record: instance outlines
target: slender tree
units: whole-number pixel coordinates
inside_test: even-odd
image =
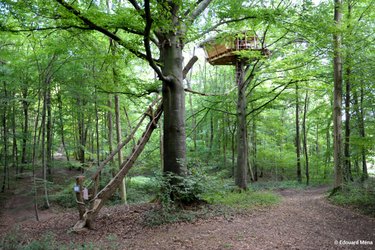
[[[304,103],[304,109],[302,126],[303,134],[303,146],[305,158],[305,169],[306,185],[309,185],[310,178],[309,169],[309,161],[307,143],[307,137],[306,120],[308,104],[308,91],[306,90],[305,98]]]
[[[351,170],[350,144],[351,128],[350,129],[351,121],[351,89],[352,67],[352,56],[349,48],[346,53],[345,64],[345,129],[344,152],[344,180],[347,182],[353,180]],[[351,19],[352,5],[351,1],[347,1],[347,29],[350,31],[351,27]],[[352,35],[349,31],[349,37]],[[347,46],[350,47],[350,43],[348,43]]]
[[[7,117],[8,101],[8,96],[7,85],[5,81],[3,81],[3,98],[2,103],[1,103],[3,107],[2,112],[3,110],[2,119],[2,124],[3,130],[2,128],[3,144],[3,181],[1,191],[5,193],[7,178],[8,174],[9,176],[8,156],[8,130],[7,121],[8,115]],[[9,187],[9,178],[8,180],[8,189]]]
[[[28,129],[29,123],[29,110],[30,102],[27,100],[28,96],[28,87],[25,83],[22,87],[22,97],[23,117],[23,128],[21,150],[21,163],[20,172],[22,173],[24,168],[24,164],[28,163],[27,162],[27,143],[29,138],[28,133],[29,133]]]
[[[296,128],[296,134],[295,141],[296,148],[297,166],[297,179],[300,184],[302,182],[301,169],[300,147],[300,134],[299,115],[299,102],[298,83],[296,83],[296,88],[295,86],[296,94],[296,116],[296,120],[295,124]]]

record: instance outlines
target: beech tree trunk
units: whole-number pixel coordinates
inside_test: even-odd
[[[45,102],[47,114],[46,121],[46,158],[47,178],[49,179],[51,178],[52,170],[52,143],[53,145],[52,138],[52,115],[51,98],[51,94],[50,79],[46,87],[46,98]]]
[[[120,144],[122,140],[120,114],[120,107],[118,94],[114,96],[115,112],[116,134],[117,144],[118,145]],[[120,194],[120,198],[122,203],[126,203],[127,198],[126,197],[126,191],[125,178],[124,178],[121,183],[119,188]],[[122,150],[119,150],[118,155],[118,166],[120,170],[121,166],[121,165],[123,161],[123,157]]]
[[[210,117],[210,132],[209,147],[209,152],[210,156],[212,154],[212,150],[214,142],[214,123],[213,112],[211,112]]]
[[[351,63],[352,65],[351,52],[348,50],[346,58],[346,68],[345,73],[346,77],[345,86],[345,130],[344,153],[344,164],[345,168],[344,175],[344,180],[347,182],[353,180],[351,171],[351,167],[350,144],[350,137],[351,131],[350,127],[351,119],[350,107],[351,97]],[[351,7],[351,1],[347,1],[348,9],[347,17],[349,21],[347,27],[350,31],[351,13],[352,7]]]
[[[243,189],[247,189],[247,170],[248,170],[247,166],[248,154],[247,133],[246,110],[246,88],[244,82],[244,62],[240,61],[236,63],[236,77],[238,90],[237,111],[237,120],[238,124],[237,137],[237,165],[235,179],[235,183],[239,188]]]
[[[354,98],[354,107],[357,119],[359,132],[361,139],[364,140],[365,138],[365,125],[364,116],[363,101],[364,95],[363,86],[361,86],[360,89],[360,96],[358,96],[358,92],[355,88],[353,92]],[[366,158],[366,149],[365,145],[362,144],[360,149],[361,153],[361,157],[360,155],[361,160],[362,170],[362,174],[361,179],[365,181],[368,177],[367,165]]]
[[[256,119],[257,118],[253,117],[252,124],[251,141],[252,148],[251,153],[251,158],[252,164],[254,171],[254,180],[255,182],[258,181],[258,168],[256,160],[257,156],[257,141],[256,124]]]
[[[46,127],[47,107],[47,89],[44,89],[43,98],[42,118],[41,119],[41,160],[43,171],[43,175],[44,201],[44,205],[45,209],[50,207],[49,201],[48,194],[47,182],[48,180],[47,175],[48,177],[47,164],[46,145]]]
[[[113,150],[113,126],[112,111],[112,105],[111,96],[109,96],[107,106],[108,104],[108,109],[109,109],[107,114],[108,124],[108,146],[109,152],[112,152]],[[114,162],[112,158],[111,162],[112,166]],[[114,172],[113,175],[114,177]]]
[[[343,164],[342,141],[342,81],[343,83],[342,74],[342,37],[340,33],[340,28],[342,24],[342,0],[334,0],[334,19],[336,27],[333,36],[334,58],[334,103],[333,105],[334,141],[334,189],[336,190],[341,188],[343,183]]]
[[[222,121],[223,125],[222,126],[222,135],[223,139],[222,143],[223,155],[223,168],[226,168],[227,160],[227,143],[228,139],[227,132],[227,114],[223,113],[223,117]]]
[[[85,117],[83,109],[84,107],[84,101],[80,98],[82,97],[77,97],[77,104],[80,110],[79,110],[77,115],[78,117],[77,122],[78,120],[78,159],[81,164],[81,169],[82,173],[84,171],[85,159],[86,138],[87,133],[86,135]]]
[[[160,50],[161,54],[162,68],[162,74],[168,78],[163,81],[162,91],[163,97],[164,122],[163,124],[163,154],[164,172],[170,172],[182,176],[187,175],[186,156],[186,143],[185,120],[185,93],[183,85],[182,62],[183,62],[182,49],[183,46],[181,38],[176,35],[171,33],[162,41]]]
[[[303,145],[305,157],[305,169],[306,185],[309,185],[309,160],[308,155],[307,140],[306,121],[307,110],[308,100],[308,92],[306,91],[305,99],[304,104],[303,125],[302,123],[303,133]]]
[[[325,160],[324,169],[323,178],[325,179],[327,178],[328,170],[331,160],[331,136],[330,132],[331,128],[331,120],[329,120],[326,129],[326,145]]]
[[[7,118],[7,114],[8,98],[6,82],[3,82],[3,87],[4,99],[2,100],[3,110],[2,119],[3,131],[3,181],[1,191],[5,192],[7,177],[9,171],[8,160],[8,137]],[[8,189],[9,187],[9,179],[8,181]]]
[[[299,100],[298,83],[296,83],[296,123],[296,134],[295,143],[296,149],[297,167],[297,179],[300,184],[302,182],[301,169],[300,147],[300,134],[299,115]]]
[[[17,135],[16,132],[16,109],[15,102],[13,102],[12,109],[12,131],[13,143],[12,147],[13,163],[14,168],[15,166],[16,174],[20,173],[19,172],[19,167],[18,162],[19,164],[18,153]],[[14,94],[13,93],[13,98],[15,98]]]
[[[360,94],[361,92],[360,99],[360,132],[361,136],[365,141],[366,136],[365,129],[365,119],[363,103],[364,97],[364,89],[362,83],[361,85],[361,89]],[[362,180],[368,179],[368,172],[366,160],[366,147],[364,146],[362,146]]]
[[[23,122],[23,129],[21,151],[21,165],[20,170],[21,174],[23,172],[24,164],[28,163],[27,162],[27,144],[29,136],[28,133],[28,128],[29,122],[28,118],[29,114],[28,115],[29,107],[29,102],[27,101],[28,95],[28,88],[26,87],[25,86],[22,90],[22,95],[23,101],[22,99],[23,117],[24,117]]]
[[[350,136],[351,132],[350,125],[351,116],[350,109],[350,88],[351,88],[350,84],[350,80],[351,70],[349,66],[346,70],[346,82],[345,87],[346,85],[345,102],[345,132],[344,153],[344,159],[345,172],[344,178],[345,182],[352,181],[351,165],[350,148]]]
[[[68,162],[70,162],[70,158],[68,150],[66,146],[65,139],[64,123],[63,118],[63,111],[62,100],[60,90],[57,94],[57,98],[59,113],[59,117],[60,125],[59,123],[61,135],[61,142],[63,146],[64,151]]]
[[[33,186],[34,192],[34,208],[36,220],[39,221],[38,204],[38,190],[36,182],[35,164],[36,158],[38,145],[37,136],[38,127],[40,114],[41,97],[40,90],[38,90],[38,100],[37,111],[35,119],[33,137],[32,157],[31,161],[32,165],[33,183],[34,187]]]

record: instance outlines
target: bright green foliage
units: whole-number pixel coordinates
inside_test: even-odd
[[[306,115],[307,151],[310,161],[310,177],[312,183],[329,183],[333,175],[332,158],[332,32],[343,32],[344,64],[353,68],[350,76],[344,75],[344,80],[351,80],[351,119],[350,154],[354,179],[362,177],[361,161],[364,153],[368,166],[374,165],[375,149],[375,119],[373,106],[375,102],[374,63],[374,5],[372,1],[346,1],[353,4],[351,19],[347,18],[348,10],[344,9],[344,25],[338,30],[334,27],[332,1],[323,1],[318,6],[309,1],[236,1],[222,0],[213,2],[197,21],[188,27],[185,50],[185,63],[189,60],[194,50],[199,59],[187,77],[191,89],[204,95],[186,93],[186,140],[189,162],[198,163],[193,167],[189,166],[191,173],[198,170],[205,173],[204,179],[183,179],[184,187],[173,190],[183,200],[230,188],[236,162],[236,95],[234,66],[211,66],[205,60],[198,44],[207,38],[218,36],[224,37],[245,30],[257,36],[272,53],[269,58],[250,50],[239,54],[259,60],[249,64],[254,76],[247,89],[249,164],[254,173],[257,168],[258,181],[268,186],[280,186],[294,187],[296,176],[295,129],[296,83],[299,88],[299,107],[303,111],[305,93],[309,96]],[[41,138],[40,133],[44,83],[47,67],[51,64],[52,79],[50,85],[51,89],[53,153],[62,152],[62,137],[64,133],[66,149],[71,159],[70,166],[82,166],[77,160],[80,148],[85,150],[85,168],[87,175],[94,172],[98,157],[101,162],[110,152],[108,123],[110,114],[114,123],[113,95],[119,94],[123,139],[127,136],[149,104],[161,90],[161,85],[145,62],[137,58],[130,50],[143,50],[143,37],[134,33],[143,33],[144,21],[128,1],[113,1],[113,8],[108,12],[105,1],[68,1],[82,10],[83,15],[122,37],[124,44],[116,46],[115,53],[110,52],[110,39],[94,31],[56,2],[43,0],[23,1],[3,0],[0,4],[0,117],[6,114],[9,133],[7,156],[12,163],[18,158],[19,167],[30,172],[33,152],[35,144],[36,172],[40,171]],[[129,198],[131,202],[150,201],[162,182],[153,183],[161,168],[160,143],[162,122],[134,167],[129,173]],[[166,8],[151,0],[154,29],[170,30],[171,24],[165,21]],[[74,205],[67,187],[55,200],[64,204]],[[0,172],[4,173],[4,134],[0,133]],[[112,164],[103,172],[102,185],[111,178],[116,166]],[[123,152],[127,155],[142,132],[142,127]],[[187,10],[196,1],[174,1],[181,4],[183,10]],[[24,132],[24,105],[28,107],[28,129]],[[250,197],[249,193],[239,194],[229,193],[233,200]],[[208,179],[213,178],[222,182],[211,191]],[[21,163],[21,148],[26,139],[26,161]],[[153,56],[158,57],[157,44],[151,44]],[[139,182],[139,175],[150,177],[151,181]],[[13,137],[18,147],[18,154],[13,154]],[[84,131],[79,131],[79,121],[84,123]],[[11,130],[14,113],[15,133]],[[85,135],[85,143],[80,142],[80,135]],[[61,96],[62,111],[57,107]],[[306,160],[301,156],[302,171]],[[361,120],[366,134],[361,134]],[[112,148],[116,148],[113,131]],[[254,184],[254,189],[261,188],[262,184]],[[56,169],[62,167],[57,164],[52,167]],[[5,99],[5,86],[8,93]]]
[[[250,209],[256,207],[263,207],[272,205],[277,204],[281,200],[280,196],[276,195],[275,193],[263,191],[253,192],[255,191],[246,191],[240,192],[233,191],[227,192],[219,193],[205,197],[205,198],[209,203],[219,205],[223,205],[238,209]]]
[[[353,208],[365,214],[375,217],[375,182],[372,178],[362,183],[354,182],[356,183],[351,183],[345,186],[343,190],[336,193],[329,198],[333,203],[339,205],[347,207]]]

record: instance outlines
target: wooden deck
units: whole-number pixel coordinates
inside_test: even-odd
[[[268,49],[253,49],[247,48],[249,49],[234,50],[236,49],[228,49],[220,54],[216,54],[210,57],[209,55],[207,58],[208,62],[212,65],[235,65],[238,60],[239,62],[239,56],[235,52],[239,51],[248,50],[255,51],[259,51],[264,55],[268,56],[270,53]],[[255,59],[256,58],[247,58],[246,61],[251,61]]]
[[[212,65],[235,65],[239,59],[239,55],[234,52],[241,51],[260,51],[264,55],[269,56],[271,52],[267,49],[262,47],[258,40],[258,37],[246,35],[246,32],[241,34],[237,34],[231,37],[227,37],[219,39],[211,39],[205,42],[203,42],[201,46],[203,47],[206,53],[207,61]],[[248,58],[243,60],[251,61],[256,58]]]

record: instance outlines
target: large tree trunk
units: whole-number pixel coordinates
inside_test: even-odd
[[[161,57],[163,66],[162,71],[163,75],[169,77],[163,81],[162,93],[163,95],[163,105],[164,115],[163,132],[164,172],[169,172],[183,176],[187,174],[186,157],[186,143],[185,120],[185,93],[183,85],[182,62],[183,62],[182,49],[182,41],[175,35],[171,34],[162,42],[161,53]]]
[[[296,83],[296,123],[295,121],[296,129],[296,136],[295,140],[296,149],[297,167],[297,179],[300,184],[302,181],[301,170],[301,166],[300,147],[300,134],[299,115],[299,100],[298,83]]]
[[[240,61],[236,63],[236,77],[238,90],[237,111],[237,120],[238,124],[237,137],[238,138],[237,145],[237,167],[235,177],[235,183],[239,188],[243,189],[247,189],[247,157],[248,152],[247,135],[246,108],[246,88],[244,82],[244,62]]]
[[[342,0],[335,0],[334,13],[334,20],[336,24],[336,29],[333,35],[334,57],[334,99],[333,112],[334,134],[334,175],[335,173],[334,182],[334,189],[336,190],[342,187],[343,181],[343,164],[342,141],[342,80],[342,51],[341,53],[342,45],[342,37],[339,30],[341,26],[342,20]]]

